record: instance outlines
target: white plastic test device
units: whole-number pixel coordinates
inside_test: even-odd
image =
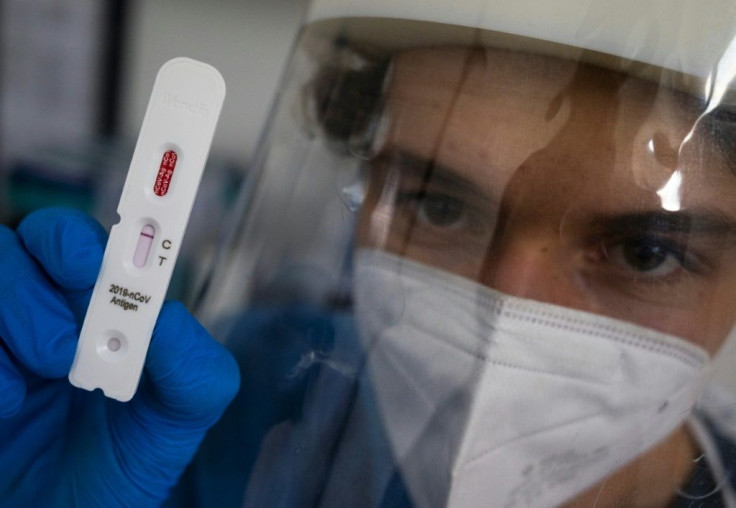
[[[225,95],[225,83],[219,72],[211,66],[188,58],[176,58],[165,63],[158,72],[117,210],[120,220],[111,230],[101,267],[83,325],[69,379],[73,385],[88,390],[101,389],[106,396],[122,401],[130,400],[137,389],[154,326],[164,299],[200,181]]]

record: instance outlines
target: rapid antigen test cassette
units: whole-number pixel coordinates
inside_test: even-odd
[[[158,72],[117,210],[120,220],[111,230],[100,271],[81,331],[75,358],[68,378],[73,385],[89,390],[100,388],[106,396],[122,401],[130,400],[137,389],[154,326],[163,302],[200,181],[225,95],[225,83],[219,72],[209,65],[187,58],[176,58],[165,63]]]

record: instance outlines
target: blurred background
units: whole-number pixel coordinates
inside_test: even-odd
[[[33,209],[51,206],[71,206],[92,214],[109,230],[115,220],[117,204],[157,70],[168,59],[184,55],[217,66],[227,82],[228,94],[168,296],[189,300],[213,254],[226,215],[246,174],[306,6],[306,0],[73,0],[0,0],[0,223],[13,227]]]

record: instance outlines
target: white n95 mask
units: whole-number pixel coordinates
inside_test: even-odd
[[[381,251],[360,249],[356,255],[355,280],[356,317],[366,346],[368,367],[392,451],[413,501],[420,507],[456,506],[540,507],[557,505],[584,491],[669,435],[688,416],[704,381],[708,353],[682,339],[609,318],[505,295],[475,283]]]

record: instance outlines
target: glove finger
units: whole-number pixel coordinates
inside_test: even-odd
[[[106,232],[94,219],[77,210],[60,208],[50,208],[37,211],[26,217],[19,226],[18,233],[25,248],[59,286],[80,326],[84,318],[91,296],[91,289],[94,285],[101,265],[107,238]]]
[[[66,376],[73,360],[78,333],[75,319],[64,298],[34,260],[26,252],[15,233],[7,228],[0,226],[0,269],[0,335],[8,349],[21,366],[42,377],[55,378]]]
[[[16,414],[20,409],[25,398],[26,388],[25,382],[22,376],[13,363],[1,341],[0,344],[0,419],[10,417]]]
[[[78,210],[59,208],[48,208],[31,213],[21,223],[18,228],[18,234],[26,250],[38,261],[50,278],[62,288],[70,290],[88,290],[94,286],[101,264],[107,239],[104,229],[92,218]]]
[[[144,377],[140,389],[130,403],[116,406],[118,413],[115,419],[116,428],[127,430],[116,432],[118,455],[128,452],[125,458],[126,472],[135,482],[145,482],[151,489],[155,483],[162,492],[170,487],[193,456],[206,431],[220,416],[237,392],[240,378],[237,365],[231,354],[211,337],[179,302],[167,302],[160,313],[146,361]],[[133,427],[139,432],[130,432]]]
[[[234,397],[239,387],[240,376],[237,364],[229,351],[213,339],[209,334],[191,315],[181,303],[172,301],[164,304],[155,328],[145,367],[147,378],[155,395],[155,403],[158,409],[170,414],[175,421],[184,418],[191,420],[214,421]]]

